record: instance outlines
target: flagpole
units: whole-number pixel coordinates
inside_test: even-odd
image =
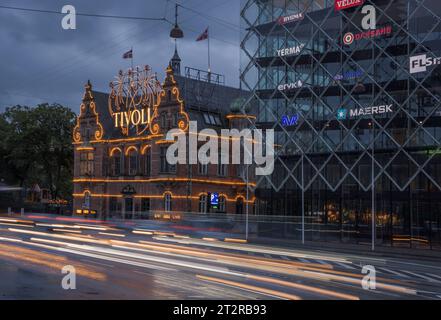
[[[210,50],[210,41],[209,28],[207,28],[208,51],[208,72],[209,82],[211,82],[211,67]]]
[[[131,54],[132,52],[131,57],[131,68],[133,71],[133,45],[131,48]]]

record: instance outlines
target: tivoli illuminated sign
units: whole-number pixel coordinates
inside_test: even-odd
[[[121,133],[126,136],[130,134],[140,135],[146,132],[151,122],[151,110],[157,101],[162,88],[154,73],[152,73],[149,65],[142,68],[129,69],[127,72],[120,71],[115,81],[110,83],[111,92],[109,96],[108,107],[111,115],[114,121],[114,127],[121,129]]]

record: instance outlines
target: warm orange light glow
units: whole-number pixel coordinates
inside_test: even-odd
[[[228,180],[220,180],[189,178],[162,178],[140,179],[97,179],[79,178],[72,181],[75,183],[81,183],[85,182],[94,183],[92,182],[101,183],[144,183],[167,182],[183,182],[187,183],[188,182],[205,183],[221,185],[236,186],[248,186],[245,182],[236,181]],[[250,186],[256,186],[256,184],[249,182],[248,185]]]
[[[79,151],[92,151],[95,149],[92,147],[77,147],[76,150]]]
[[[252,119],[256,119],[256,116],[252,115],[248,115],[242,114],[238,115],[234,114],[231,114],[226,116],[227,119],[241,119],[245,118],[248,119],[248,118]]]
[[[89,103],[89,109],[93,112],[91,113],[95,116],[95,120],[97,128],[95,132],[94,137],[97,141],[101,140],[104,134],[104,130],[102,125],[99,120],[99,115],[96,110],[96,107],[92,93],[92,86],[89,81],[85,86],[86,91],[83,96],[82,103],[80,107],[80,114],[77,118],[77,122],[73,130],[73,139],[75,143],[80,143],[81,141],[80,122],[80,118],[82,118],[86,109],[86,101],[90,102]]]
[[[150,145],[144,145],[141,149],[141,154],[144,155],[147,149],[150,148]]]
[[[130,152],[130,151],[135,150],[137,153],[138,151],[137,147],[133,146],[131,146],[127,148],[125,152],[125,155],[128,156]]]
[[[117,147],[115,147],[111,149],[109,153],[109,156],[112,157],[115,151],[117,151],[121,153],[122,153],[122,152],[121,148]]]

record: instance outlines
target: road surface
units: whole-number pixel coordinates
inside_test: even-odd
[[[268,246],[247,244],[235,239],[220,241],[213,239],[195,239],[172,232],[150,230],[144,224],[142,228],[122,228],[97,221],[54,217],[4,217],[0,218],[0,299],[235,299],[286,299],[290,300],[315,299],[441,299],[441,259],[432,259],[369,257],[353,254],[337,254],[306,250],[281,249]],[[64,275],[61,270],[66,266],[74,266],[76,273],[76,289],[66,290],[61,287]],[[364,266],[373,266],[375,270],[375,289],[363,288],[362,279],[366,276],[362,272]]]

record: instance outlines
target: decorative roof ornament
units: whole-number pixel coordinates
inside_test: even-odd
[[[162,88],[160,83],[149,65],[141,67],[131,68],[124,72],[120,70],[116,79],[109,84],[111,91],[109,96],[108,105],[109,112],[120,128],[123,135],[128,136],[131,131],[137,135],[141,135],[148,129],[149,123],[143,120],[149,116],[146,113],[155,105]],[[138,118],[138,114],[143,116],[140,121],[136,121],[137,125],[133,125],[133,121],[130,121],[133,114]]]

